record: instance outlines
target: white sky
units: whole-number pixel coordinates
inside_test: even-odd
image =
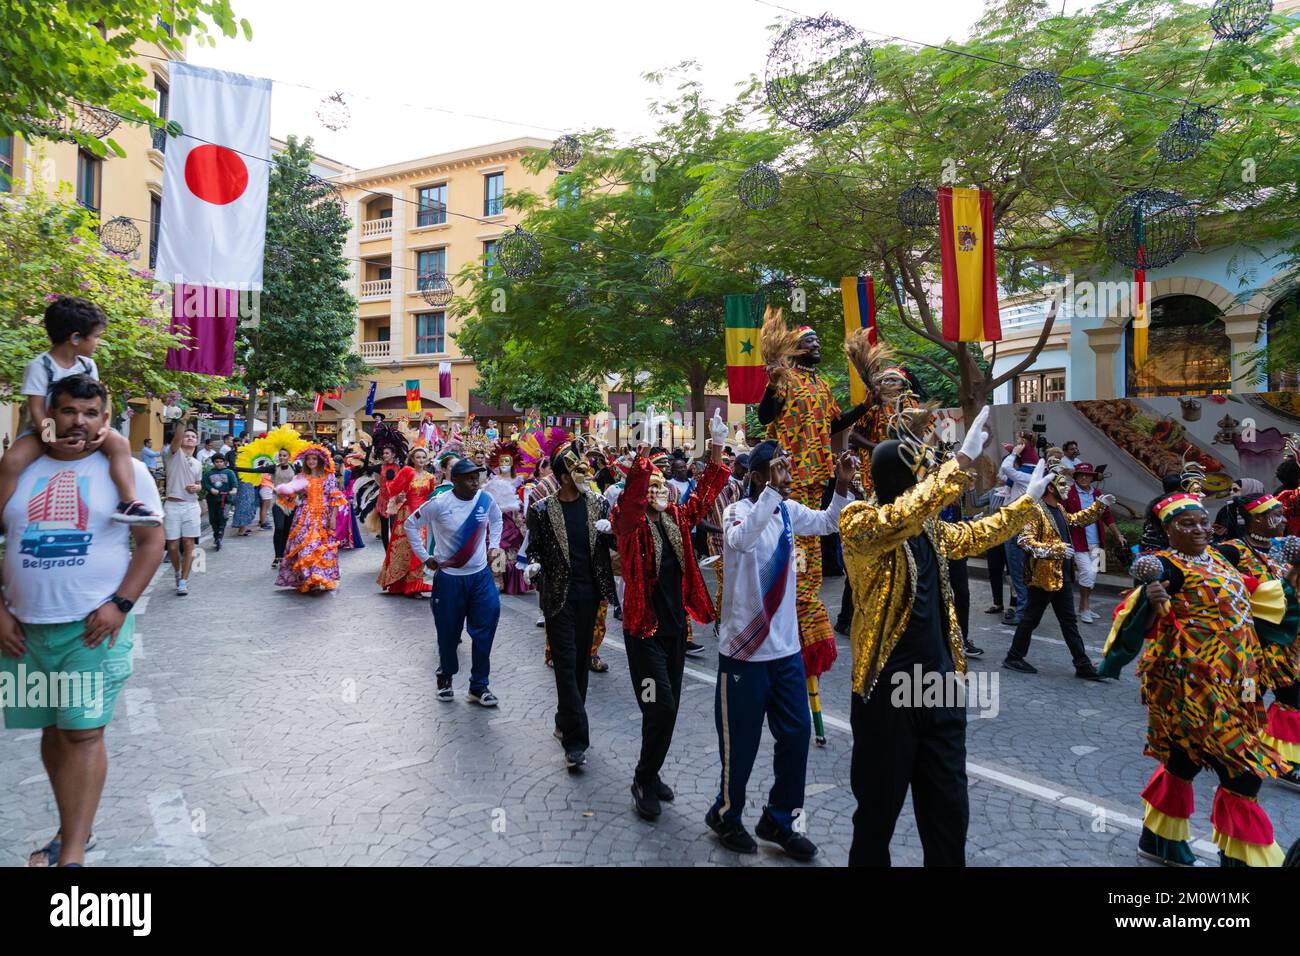
[[[562,132],[612,126],[624,139],[654,130],[646,105],[655,91],[640,75],[688,60],[698,60],[707,95],[725,102],[751,73],[761,76],[772,37],[766,27],[790,15],[752,0],[572,0],[562,3],[514,0],[449,4],[417,0],[232,0],[235,12],[252,23],[253,41],[218,39],[216,47],[190,45],[192,63],[274,79],[272,136],[311,135],[320,154],[364,168],[526,135],[553,137]],[[983,0],[837,0],[828,11],[863,31],[869,41],[873,30],[932,43],[963,37],[982,11]],[[315,114],[322,96],[337,89],[350,95],[351,123],[337,133],[322,128]],[[782,4],[813,16],[828,10],[810,0],[781,0]],[[408,107],[401,103],[491,117],[499,122]],[[1069,12],[1089,4],[1084,0],[1065,0]]]

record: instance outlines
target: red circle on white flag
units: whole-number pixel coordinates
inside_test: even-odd
[[[242,158],[234,151],[226,147],[205,143],[191,150],[185,162],[185,181],[191,192],[200,199],[216,205],[225,205],[239,198],[247,188],[249,176],[247,167]]]

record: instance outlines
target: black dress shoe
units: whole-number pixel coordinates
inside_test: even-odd
[[[1014,659],[1008,658],[1004,660],[1002,667],[1028,674],[1035,674],[1038,672],[1036,668],[1023,659]]]
[[[717,835],[722,846],[735,852],[743,854],[752,854],[757,852],[757,844],[741,823],[724,821],[721,817],[710,810],[705,819],[706,824]]]
[[[802,862],[809,862],[817,855],[818,849],[809,839],[791,830],[783,829],[765,810],[755,830],[755,835],[764,841],[778,844],[792,858]]]
[[[1075,673],[1076,677],[1082,679],[1101,683],[1104,679],[1093,666],[1087,668],[1076,668]]]
[[[653,788],[656,795],[661,801],[668,802],[672,802],[675,798],[675,794],[671,787],[662,781],[662,779],[657,777]]]
[[[1001,614],[1004,610],[1003,606],[999,604],[995,604],[986,609],[985,613],[993,614],[994,613]]]
[[[635,780],[631,787],[631,791],[637,813],[644,819],[652,821],[661,816],[662,808],[659,798],[652,788],[648,788]]]
[[[963,646],[965,654],[968,658],[978,658],[983,656],[984,650],[976,645],[969,641],[965,641]]]

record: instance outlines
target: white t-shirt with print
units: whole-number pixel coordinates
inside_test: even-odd
[[[24,469],[4,513],[7,541],[3,570],[4,597],[12,613],[23,623],[48,624],[81,620],[108,600],[121,583],[130,560],[128,525],[110,521],[119,501],[105,454],[99,451],[77,461],[59,461],[46,455]],[[155,482],[142,462],[133,461],[137,498],[156,514],[162,510]]]

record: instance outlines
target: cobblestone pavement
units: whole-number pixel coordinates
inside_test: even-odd
[[[382,555],[378,542],[342,555],[343,585],[337,593],[309,597],[273,589],[269,531],[206,554],[206,572],[193,574],[190,597],[175,597],[166,565],[139,610],[135,671],[107,734],[110,764],[91,865],[551,864],[794,865],[771,846],[743,859],[721,848],[702,821],[718,786],[719,766],[712,712],[714,659],[690,659],[676,735],[662,776],[678,794],[655,825],[634,815],[628,790],[639,743],[639,717],[626,667],[620,625],[611,618],[604,654],[611,671],[591,677],[589,701],[593,745],[585,770],[571,776],[553,739],[553,673],[544,666],[535,597],[506,597],[492,659],[492,686],[502,706],[488,711],[467,703],[468,643],[464,644],[454,704],[432,697],[436,653],[428,601],[381,595],[373,583]],[[1033,677],[1000,669],[1012,632],[982,610],[990,603],[987,582],[971,581],[973,638],[988,652],[973,668],[998,681],[997,716],[969,720],[970,819],[968,858],[972,865],[1132,865],[1141,809],[1139,795],[1155,764],[1140,754],[1145,721],[1131,667],[1122,681],[1093,684],[1076,680],[1053,618],[1042,627],[1029,656],[1041,671]],[[844,865],[851,836],[848,646],[839,639],[840,661],[822,683],[830,742],[810,752],[806,812],[808,834],[822,849],[818,865]],[[0,733],[0,863],[17,866],[56,829],[55,805],[40,762],[35,732]],[[1261,795],[1284,846],[1300,836],[1300,796],[1267,783]],[[1215,859],[1208,838],[1212,775],[1200,775],[1193,832],[1204,860]],[[918,865],[922,855],[909,803],[900,819],[893,846],[896,864]],[[751,779],[747,824],[753,827],[772,777],[769,737]],[[831,578],[823,593],[834,617],[844,579]],[[1105,624],[1082,625],[1096,659]],[[1113,599],[1101,599],[1096,606],[1108,621]]]

